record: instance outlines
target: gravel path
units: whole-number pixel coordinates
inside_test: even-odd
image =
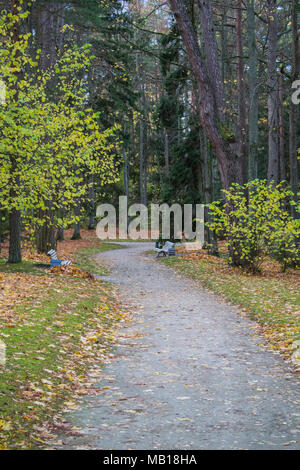
[[[83,436],[60,435],[63,445],[56,448],[71,449],[147,449],[299,449],[300,435],[299,380],[277,354],[268,350],[262,344],[262,339],[255,336],[252,322],[239,315],[238,310],[201,289],[192,281],[179,275],[154,259],[154,255],[145,256],[145,251],[153,248],[153,244],[143,243],[128,243],[124,249],[110,251],[99,254],[99,261],[111,265],[110,280],[118,284],[123,301],[138,306],[138,312],[131,323],[122,328],[113,361],[104,368],[97,395],[85,398],[80,409],[66,415],[71,423],[82,428]]]

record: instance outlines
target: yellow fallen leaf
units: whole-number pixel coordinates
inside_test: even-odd
[[[10,421],[6,421],[2,419],[0,419],[0,430],[7,431],[11,430],[12,428]]]

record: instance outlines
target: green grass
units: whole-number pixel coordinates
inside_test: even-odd
[[[124,247],[122,245],[106,243],[99,242],[97,246],[90,247],[78,250],[75,255],[75,260],[74,264],[81,269],[85,270],[97,275],[104,275],[108,274],[108,269],[98,263],[95,258],[95,255],[102,252],[111,250],[120,249]]]
[[[288,277],[283,277],[252,276],[227,268],[220,262],[193,260],[182,258],[168,258],[161,261],[175,268],[185,275],[194,279],[203,286],[216,293],[221,295],[228,301],[246,309],[251,319],[256,321],[262,326],[265,333],[274,348],[278,348],[288,356],[292,353],[292,342],[300,339],[300,301],[299,286]]]
[[[0,259],[0,272],[7,273],[17,273],[34,274],[39,275],[44,273],[41,269],[36,267],[37,262],[25,261],[20,262],[22,263],[9,264],[6,259]]]
[[[124,248],[122,245],[99,242],[96,247],[94,246],[78,250],[75,254],[75,265],[79,268],[90,272],[94,274],[101,275],[107,274],[108,270],[104,267],[99,264],[93,257],[98,253],[111,250]],[[0,272],[7,273],[19,273],[41,275],[45,274],[45,271],[43,269],[36,267],[37,261],[23,261],[20,263],[11,264],[7,263],[7,259],[0,258]],[[90,239],[93,241],[95,239]]]
[[[112,307],[111,296],[107,286],[101,290],[101,302],[99,302],[99,284],[72,278],[67,278],[64,283],[64,287],[50,287],[42,300],[26,302],[14,310],[20,319],[16,328],[2,328],[7,349],[7,366],[1,373],[0,388],[0,447],[12,449],[35,447],[40,441],[40,437],[35,428],[48,419],[60,409],[64,401],[72,398],[78,385],[83,382],[89,364],[101,359],[96,355],[99,348],[109,348],[111,344],[110,330],[119,317]],[[99,337],[98,343],[93,344],[93,351],[84,351],[80,336],[105,329],[105,334]],[[1,430],[1,420],[8,424],[9,430]]]
[[[4,322],[0,332],[0,339],[6,343],[6,367],[0,367],[0,449],[34,449],[44,444],[43,424],[51,421],[53,416],[58,414],[65,407],[65,403],[76,400],[78,390],[85,387],[89,367],[100,365],[113,343],[113,328],[122,316],[116,302],[110,285],[65,275],[52,274],[33,267],[33,263],[29,262],[8,266],[2,261],[0,266],[7,272],[14,273],[39,274],[47,276],[47,282],[41,283],[36,276],[32,276],[34,296],[14,307],[13,322]],[[95,254],[108,249],[117,249],[117,245],[101,244],[98,246],[82,250],[77,254],[76,263],[77,267],[96,273],[105,270],[90,258]],[[81,337],[89,338],[87,346],[82,342]]]

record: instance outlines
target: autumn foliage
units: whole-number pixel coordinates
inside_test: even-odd
[[[299,268],[300,264],[299,242],[300,238],[300,220],[292,218],[288,210],[288,206],[292,193],[281,184],[275,186],[264,181],[255,180],[242,186],[235,183],[229,190],[224,191],[225,202],[216,202],[210,205],[210,211],[212,219],[208,227],[226,241],[229,252],[229,264],[239,266],[254,273],[258,272],[265,257],[270,256],[278,260],[284,270],[288,267]]]

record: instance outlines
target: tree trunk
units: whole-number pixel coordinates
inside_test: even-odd
[[[284,127],[284,105],[283,82],[283,77],[281,72],[279,80],[279,97],[278,95],[279,103],[279,155],[280,181],[285,181],[286,179],[286,175],[285,154],[285,150]]]
[[[209,159],[208,144],[206,136],[201,128],[200,133],[200,144],[202,152],[203,158],[203,187],[205,206],[205,221],[211,222],[211,218],[209,212],[208,204],[212,203],[213,199],[213,186],[212,163]],[[213,255],[216,255],[218,252],[218,247],[216,238],[213,232],[208,228],[205,230],[206,236],[206,242],[208,246],[208,252]]]
[[[57,233],[57,235],[56,240],[59,241],[63,241],[64,239],[64,231],[63,227],[59,227]]]
[[[290,181],[291,189],[294,195],[292,200],[297,204],[298,200],[299,182],[299,167],[297,151],[298,146],[297,143],[297,137],[300,133],[299,122],[299,106],[291,102],[290,105],[290,116],[289,149],[290,171]],[[292,9],[292,21],[293,43],[293,54],[292,77],[292,82],[299,79],[300,67],[299,33],[298,30],[298,0],[293,0]],[[295,207],[292,207],[291,212],[293,217],[299,217],[299,213],[296,212]]]
[[[144,157],[143,178],[143,203],[146,207],[148,203],[147,185],[148,175],[148,156],[149,140],[148,142],[149,137],[149,133],[147,123],[146,121],[145,126],[145,136],[144,153]],[[145,110],[145,115],[146,113],[146,108]]]
[[[57,49],[61,48],[63,43],[61,30],[64,23],[64,4],[59,4],[55,1],[48,1],[40,0],[36,5],[36,16],[37,20],[36,29],[36,34],[39,45],[41,49],[40,64],[42,69],[45,70],[54,65],[57,55]]]
[[[142,116],[140,116],[139,121],[139,165],[140,169],[139,173],[140,193],[140,201],[143,205],[144,203],[145,196],[144,185],[144,121]]]
[[[59,226],[57,230],[56,240],[56,244],[57,246],[57,241],[63,241],[64,239],[64,226],[62,225],[60,226]],[[61,209],[60,211],[59,209],[59,215],[62,220],[65,218],[66,212],[65,214],[65,209]]]
[[[161,194],[162,194],[163,188],[163,177],[160,164],[159,157],[158,153],[156,152],[155,154],[156,158],[158,171],[159,179],[160,184],[159,185]]]
[[[21,214],[19,210],[13,208],[10,213],[9,217],[10,233],[9,254],[8,263],[19,263],[22,261],[21,252]]]
[[[277,184],[279,181],[279,163],[278,140],[278,84],[276,60],[277,58],[277,40],[278,32],[277,19],[276,0],[267,0],[268,14],[269,35],[268,40],[268,80],[267,84],[269,89],[268,96],[268,118],[269,140],[268,176],[268,181],[269,183],[273,182]]]
[[[51,249],[56,249],[56,242],[55,231],[53,225],[53,212],[51,209],[51,203],[49,203],[49,208],[45,211],[39,210],[39,218],[44,220],[44,224],[37,229],[36,234],[36,245],[38,253],[47,253]],[[50,229],[51,226],[54,229]]]
[[[76,218],[78,218],[79,219],[75,221],[74,226],[74,232],[71,238],[72,240],[76,240],[81,239],[80,229],[81,229],[80,223],[81,207],[80,203],[79,202],[75,205],[74,210],[74,214]]]
[[[249,90],[250,96],[248,120],[249,120],[249,135],[248,174],[249,181],[256,179],[258,177],[257,158],[258,134],[258,56],[256,43],[255,22],[255,0],[247,0],[247,18],[248,40],[249,62],[248,60],[249,74],[248,72],[249,80]]]
[[[139,59],[139,54],[137,51],[135,57],[135,62],[137,74],[137,86],[139,91],[140,97],[140,104],[139,127],[139,175],[140,197],[140,201],[142,204],[146,204],[147,194],[146,195],[147,190],[145,180],[146,176],[145,169],[145,118],[143,113],[142,115],[141,108],[145,114],[145,107],[146,101],[144,85],[144,79],[142,75],[142,68]],[[134,36],[134,41],[137,45],[137,37],[135,31]]]
[[[211,0],[200,0],[198,1],[200,9],[201,23],[202,34],[204,42],[204,49],[207,71],[211,81],[213,83],[215,90],[214,95],[216,112],[220,121],[224,123],[225,117],[224,86],[223,83],[221,69],[219,64],[217,44],[214,29]],[[176,2],[180,4],[184,2]]]
[[[93,175],[92,175],[89,180],[89,221],[88,230],[94,230],[96,225],[95,220],[95,186],[94,179]]]
[[[199,48],[198,41],[187,13],[183,0],[169,0],[170,5],[175,17],[187,51],[188,57],[196,82],[199,94],[199,105],[200,121],[212,147],[216,156],[221,176],[222,183],[224,188],[229,188],[233,182],[244,183],[244,177],[243,171],[244,165],[237,153],[237,149],[236,140],[231,136],[226,135],[225,129],[223,124],[225,121],[225,109],[217,105],[223,102],[222,89],[222,84],[214,82],[211,78],[207,64],[208,57],[204,59]],[[207,7],[202,9],[202,19],[203,23],[212,25],[212,15],[210,2],[200,1],[201,5]],[[219,67],[218,62],[213,60],[208,67],[212,70]],[[217,57],[217,51],[212,49],[210,53],[212,58]],[[219,71],[215,70],[212,74],[213,77],[220,77]],[[216,41],[210,41],[211,47],[216,49]]]
[[[226,79],[227,81],[228,71],[228,37],[227,30],[225,25],[227,20],[227,8],[225,4],[224,9],[224,10],[222,14],[221,27],[221,50],[222,82],[224,83]]]
[[[21,248],[21,212],[16,207],[12,207],[9,216],[9,231],[10,235],[9,244],[9,252],[8,263],[18,263],[22,261]],[[13,204],[18,195],[16,189],[20,183],[20,179],[18,173],[18,164],[15,156],[11,156],[10,159],[11,166],[10,171],[10,196]],[[11,5],[11,11],[12,15],[17,15],[21,6],[21,2],[18,0],[12,0]],[[16,22],[13,28],[13,40],[16,44],[19,39],[20,31],[20,24]],[[18,102],[18,93],[16,93],[15,97],[16,105]],[[20,72],[16,72],[17,79],[20,79]]]
[[[61,30],[64,23],[64,13],[65,3],[58,4],[56,1],[43,1],[36,3],[36,33],[37,41],[41,49],[40,66],[42,70],[48,70],[54,67],[58,50],[62,48],[63,44],[63,34]],[[51,209],[52,202],[50,200],[46,202],[50,209],[41,214],[41,218],[46,220],[44,225],[37,230],[37,248],[40,253],[47,253],[51,249],[56,249],[55,229],[53,222],[53,212]],[[54,84],[55,78],[48,83],[49,93]]]
[[[44,222],[46,223],[42,226],[38,228],[36,236],[36,247],[38,252],[41,253],[46,253],[51,249],[55,249],[55,242],[53,246],[52,239],[53,241],[52,233],[49,229],[49,222]],[[42,217],[45,217],[45,211],[42,215]]]
[[[124,148],[123,155],[123,176],[124,190],[128,201],[129,198],[129,173],[128,156],[126,151]]]
[[[165,165],[165,169],[167,177],[169,177],[169,137],[167,129],[165,129],[164,132],[164,153]]]
[[[238,154],[239,158],[243,163],[243,178],[246,182],[248,175],[248,155],[247,142],[246,119],[246,106],[245,93],[244,70],[243,50],[242,31],[242,0],[238,0],[237,8],[236,13],[236,27],[237,49],[238,62],[237,69],[238,93],[238,120],[237,125],[238,147]]]

